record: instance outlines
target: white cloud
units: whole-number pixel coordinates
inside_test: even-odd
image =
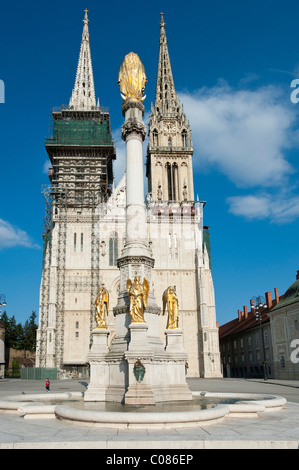
[[[115,144],[116,154],[116,160],[113,161],[113,173],[115,185],[117,185],[122,177],[123,175],[125,170],[126,154],[125,142],[122,140],[121,135],[121,130],[119,129],[115,129],[117,130],[112,131],[112,136]]]
[[[49,170],[49,168],[53,167],[52,166],[51,162],[49,161],[51,160],[46,160],[43,166],[43,172],[44,174],[48,174]]]
[[[283,184],[287,178],[294,170],[286,158],[284,152],[293,145],[296,137],[291,130],[296,117],[296,112],[282,96],[280,90],[273,86],[265,87],[255,90],[239,89],[235,90],[223,82],[211,89],[203,88],[199,90],[194,94],[185,93],[180,95],[181,102],[183,102],[186,113],[190,121],[195,150],[194,159],[194,165],[214,165],[236,185],[243,187],[252,187],[259,186],[268,187]]]
[[[227,198],[227,201],[229,205],[229,211],[235,215],[244,217],[249,220],[258,219],[270,219],[273,223],[281,224],[290,223],[299,217],[299,196],[290,195],[289,197],[283,195],[280,193],[275,195],[267,194],[255,195],[239,196]]]
[[[260,196],[249,195],[247,196],[241,196],[231,197],[227,198],[227,201],[230,206],[230,212],[238,216],[243,216],[249,219],[263,219],[269,215],[270,198],[268,195]]]
[[[14,227],[8,222],[0,218],[0,249],[5,248],[17,246],[21,246],[29,248],[35,248],[39,249],[41,247],[38,245],[33,243],[30,238],[26,232],[16,227]]]

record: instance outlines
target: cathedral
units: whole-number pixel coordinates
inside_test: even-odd
[[[84,376],[88,373],[88,357],[95,320],[95,300],[100,286],[105,286],[109,293],[109,310],[107,318],[110,348],[117,342],[114,311],[120,290],[119,258],[125,243],[126,231],[126,174],[115,188],[113,176],[113,163],[117,156],[110,129],[110,112],[96,103],[89,37],[89,21],[86,9],[83,24],[83,32],[74,88],[68,105],[52,111],[51,135],[46,140],[46,148],[50,161],[49,184],[42,188],[46,203],[46,211],[43,236],[44,243],[42,276],[40,290],[39,325],[37,333],[37,354],[36,367],[55,368]],[[165,341],[166,320],[163,315],[162,296],[167,286],[174,286],[179,302],[179,326],[183,332],[184,348],[188,356],[186,371],[188,377],[222,377],[220,357],[208,227],[203,224],[204,201],[195,200],[192,169],[193,147],[190,126],[175,90],[166,35],[164,16],[161,12],[157,76],[155,101],[151,106],[148,129],[148,144],[146,158],[146,174],[148,186],[145,196],[147,241],[150,253],[155,262],[152,274],[152,287],[159,311],[158,320],[161,341]]]

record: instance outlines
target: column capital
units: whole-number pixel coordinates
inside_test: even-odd
[[[146,137],[147,131],[146,125],[141,121],[139,119],[133,118],[129,118],[129,119],[125,121],[125,122],[121,128],[121,132],[122,138],[125,142],[128,139],[131,134],[136,138],[136,137],[144,141]]]
[[[135,108],[139,109],[142,113],[142,117],[144,116],[144,112],[145,108],[141,101],[134,98],[129,98],[131,99],[126,99],[122,104],[122,113],[124,118],[126,114],[126,112],[130,109]]]

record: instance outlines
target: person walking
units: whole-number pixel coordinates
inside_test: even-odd
[[[50,382],[48,378],[47,377],[45,385],[47,392],[51,391],[50,390]]]

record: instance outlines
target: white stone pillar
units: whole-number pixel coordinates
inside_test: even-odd
[[[144,106],[139,100],[128,100],[123,102],[123,113],[125,121],[122,127],[122,137],[126,144],[126,210],[127,216],[125,249],[129,250],[128,254],[132,255],[139,254],[135,251],[139,248],[140,254],[150,256],[149,255],[146,238],[146,225],[144,195],[143,162],[143,151],[142,144],[146,136],[146,127],[142,120],[144,112]],[[135,249],[132,253],[133,246]]]

